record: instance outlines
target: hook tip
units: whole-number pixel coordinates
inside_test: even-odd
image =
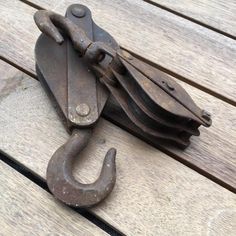
[[[44,33],[57,42],[55,43],[61,44],[64,42],[64,38],[63,37],[59,31],[55,26],[51,18],[54,16],[56,16],[58,15],[53,13],[53,12],[45,10],[38,10],[34,15],[34,20],[39,29]]]
[[[110,156],[108,157],[113,158],[115,159],[117,151],[115,148],[110,148],[107,152],[106,156]]]
[[[114,148],[110,148],[107,152],[104,159],[102,171],[100,171],[105,173],[103,174],[107,173],[105,174],[113,177],[111,178],[114,179],[116,178],[116,166],[115,162],[116,156],[116,149]]]

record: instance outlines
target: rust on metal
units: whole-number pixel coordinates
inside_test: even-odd
[[[113,189],[116,177],[115,164],[115,158],[116,152],[113,148],[108,151],[99,178],[93,184],[82,184],[73,178],[72,171],[73,161],[86,145],[91,135],[91,130],[98,120],[109,96],[111,94],[129,119],[141,132],[155,139],[168,141],[182,148],[186,148],[190,143],[190,136],[200,134],[198,129],[200,125],[207,127],[211,126],[211,118],[209,113],[199,108],[185,90],[167,74],[138,59],[126,51],[120,49],[117,43],[109,34],[94,23],[88,8],[82,5],[74,4],[69,7],[65,17],[50,11],[42,10],[35,13],[35,23],[43,33],[37,41],[35,51],[37,72],[40,79],[52,99],[57,105],[59,111],[68,130],[72,135],[66,144],[59,148],[55,153],[49,163],[47,171],[47,183],[55,197],[67,204],[79,207],[89,207],[97,204],[105,198]]]
[[[68,141],[56,151],[50,160],[48,165],[47,172],[47,182],[49,188],[55,196],[55,197],[67,204],[77,207],[89,207],[95,205],[104,199],[112,190],[114,186],[116,178],[115,159],[116,151],[113,147],[108,151],[104,160],[103,165],[100,176],[94,183],[90,184],[82,184],[75,180],[71,173],[73,166],[74,161],[77,156],[86,146],[88,142],[91,135],[91,130],[87,129],[79,130],[75,129],[72,134]]]

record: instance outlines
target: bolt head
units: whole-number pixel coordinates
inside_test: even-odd
[[[80,18],[84,17],[86,14],[85,8],[84,10],[82,7],[76,6],[74,7],[73,7],[71,11],[74,16]]]
[[[205,110],[202,111],[202,116],[205,120],[210,121],[211,119],[211,114]]]
[[[90,107],[85,103],[81,103],[83,104],[79,104],[76,108],[76,111],[78,115],[83,117],[88,116],[90,112]]]
[[[172,90],[176,90],[175,89],[172,84],[168,83],[166,83],[167,86],[169,90],[174,91]]]

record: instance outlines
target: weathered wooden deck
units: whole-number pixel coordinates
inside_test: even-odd
[[[129,127],[125,127],[119,117],[104,116],[100,121],[88,146],[82,155],[74,172],[76,177],[84,182],[92,182],[99,173],[104,154],[109,147],[113,146],[117,148],[117,181],[114,190],[104,202],[88,211],[83,211],[72,209],[55,200],[47,190],[45,182],[47,164],[53,152],[67,140],[69,136],[36,78],[34,58],[34,46],[39,32],[33,20],[33,13],[40,8],[51,9],[63,15],[68,5],[78,2],[70,0],[32,0],[28,1],[8,0],[0,0],[0,149],[1,153],[0,170],[0,235],[156,235],[223,235],[236,235],[236,65],[236,4],[234,0],[225,1],[207,0],[190,1],[138,0],[80,0],[79,3],[87,5],[91,10],[96,23],[112,34],[122,47],[143,58],[150,63],[168,73],[186,89],[200,107],[204,108],[212,114],[213,124],[209,129],[201,128],[201,136],[192,138],[192,145],[184,151],[173,148],[157,147],[155,140],[151,145],[136,137],[135,133],[129,133]]]

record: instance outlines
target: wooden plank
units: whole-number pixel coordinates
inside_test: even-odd
[[[208,1],[202,0],[195,1],[181,0],[177,1],[169,0],[143,0],[149,2],[153,4],[168,10],[177,14],[183,15],[185,17],[189,19],[219,31],[235,39],[236,37],[236,4],[235,0],[230,0],[226,1],[220,0],[206,0]]]
[[[97,215],[127,235],[213,235],[217,232],[222,232],[222,235],[233,235],[236,229],[236,196],[232,193],[159,151],[105,120],[101,119],[96,128],[91,141],[76,163],[74,172],[76,178],[86,183],[94,180],[99,173],[105,152],[112,146],[117,148],[117,181],[113,192],[103,203],[91,209]],[[67,140],[68,135],[47,98],[38,81],[32,79],[19,71],[14,77],[8,78],[13,81],[16,86],[9,91],[7,83],[3,89],[10,92],[0,99],[0,150],[6,153],[36,174],[44,178],[48,161],[55,150]]]
[[[0,205],[0,227],[1,225],[0,235],[46,235],[85,235],[89,236],[96,235],[107,235],[106,233],[71,209],[61,204],[58,204],[51,195],[45,191],[3,162],[0,160],[0,196],[1,200]]]
[[[113,0],[93,1],[81,0],[80,3],[85,4],[92,10],[95,21],[111,33],[122,46],[161,66],[178,77],[235,105],[236,103],[236,72],[236,44],[234,40],[226,37],[161,9],[139,0]],[[0,37],[1,42],[0,49],[0,55],[7,58],[16,64],[31,71],[34,66],[34,62],[32,57],[28,57],[29,53],[33,55],[34,44],[39,33],[33,21],[33,16],[35,9],[15,0],[11,1],[7,0],[1,4],[1,19],[0,28],[2,33]],[[57,1],[44,1],[32,0],[31,2],[38,4],[43,7],[53,9],[64,14],[66,7],[75,2],[71,0]],[[15,55],[16,51],[20,53],[19,57]]]
[[[173,148],[169,148],[168,151],[171,155],[199,171],[230,189],[236,192],[236,165],[235,161],[236,129],[236,112],[234,107],[224,102],[186,84],[182,83],[184,87],[200,106],[210,111],[213,115],[213,124],[211,128],[207,129],[201,129],[201,136],[192,139],[192,145],[184,152],[177,150]],[[28,71],[34,74],[33,44],[36,36],[38,31],[36,29],[32,19],[32,15],[35,10],[24,4],[16,3],[17,11],[15,14],[15,18],[11,18],[11,21],[18,24],[17,31],[14,33],[19,36],[19,40],[14,40],[15,35],[8,34],[2,38],[12,46],[4,48],[6,56],[7,55],[13,54],[17,64],[28,69]],[[106,113],[110,119],[127,129],[129,129],[129,125],[124,126],[123,121],[118,115],[114,121],[112,114],[110,111]],[[21,26],[22,18],[24,18],[24,29],[22,29],[23,35],[21,35]],[[13,56],[9,56],[9,59],[13,60]],[[49,1],[48,4],[50,3],[54,5],[53,1]],[[156,140],[153,144],[159,144]]]

